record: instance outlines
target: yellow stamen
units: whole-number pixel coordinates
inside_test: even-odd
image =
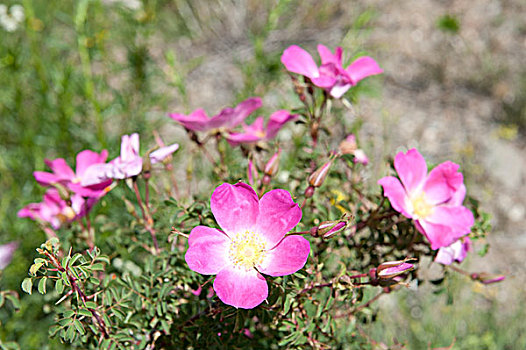
[[[433,205],[430,204],[427,200],[426,196],[424,192],[422,192],[412,198],[411,201],[413,208],[414,219],[423,219],[427,217],[432,214],[433,210]]]
[[[259,236],[253,232],[247,230],[246,232],[240,233],[232,239],[229,251],[229,256],[235,267],[244,269],[248,271],[253,268],[259,266],[263,262],[265,255],[265,250],[266,244]]]

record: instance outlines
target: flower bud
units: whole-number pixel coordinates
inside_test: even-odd
[[[308,186],[305,191],[304,194],[305,198],[311,198],[313,196],[315,189],[315,188],[311,186]]]
[[[278,149],[278,153],[277,151],[269,160],[266,164],[264,169],[264,173],[270,177],[271,177],[276,174],[279,168],[279,161],[281,150],[282,149]]]
[[[376,271],[377,277],[382,280],[391,279],[395,277],[406,273],[414,269],[416,267],[412,264],[406,262],[408,261],[412,261],[416,259],[405,259],[400,261],[395,261],[385,262],[379,265]]]
[[[320,187],[323,183],[324,182],[327,175],[332,164],[332,160],[330,160],[321,167],[319,168],[308,177],[308,181],[310,185],[311,186],[315,188]]]
[[[315,228],[311,229],[311,235],[318,237],[322,237],[326,239],[330,238],[336,234],[342,232],[347,226],[347,221],[325,221]]]
[[[142,174],[145,180],[146,178],[146,180],[150,179],[151,175],[151,165],[150,152],[149,152],[143,157],[142,162]]]
[[[505,275],[497,275],[491,274],[484,272],[480,273],[472,273],[470,276],[472,280],[475,280],[480,282],[484,284],[490,284],[499,282],[505,279]]]
[[[248,159],[247,175],[250,185],[254,185],[258,178],[258,172],[256,167],[252,159]]]

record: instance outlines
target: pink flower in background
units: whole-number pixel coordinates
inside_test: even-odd
[[[76,169],[74,172],[62,157],[54,160],[45,160],[46,165],[52,170],[52,173],[39,171],[34,172],[35,178],[40,185],[45,186],[52,186],[57,183],[62,184],[73,192],[85,197],[98,197],[105,194],[104,189],[111,185],[112,179],[98,179],[93,170],[99,165],[105,164],[108,154],[107,150],[103,150],[100,154],[89,150],[84,150],[77,154],[76,161]],[[88,186],[83,183],[90,183]]]
[[[318,51],[321,58],[321,65],[319,68],[309,53],[298,46],[293,45],[284,50],[281,60],[288,71],[306,76],[311,80],[313,84],[328,91],[335,98],[340,98],[351,86],[355,86],[359,81],[369,76],[379,74],[383,72],[374,59],[368,56],[364,56],[357,59],[346,68],[342,67],[342,47],[337,47],[334,54],[324,45],[318,45]]]
[[[33,220],[49,223],[54,229],[58,229],[63,223],[71,222],[80,217],[82,217],[88,213],[99,198],[94,197],[90,197],[86,199],[80,194],[75,194],[70,197],[70,204],[60,197],[58,190],[54,188],[49,188],[43,197],[43,201],[38,203],[30,203],[18,212],[18,217],[28,217]]]
[[[363,150],[358,148],[355,135],[350,133],[339,145],[339,149],[342,154],[348,154],[353,155],[353,162],[362,164],[367,165],[369,161],[367,156]]]
[[[464,260],[468,253],[471,249],[471,242],[469,237],[463,237],[446,247],[443,247],[439,249],[434,261],[445,265],[449,265],[456,261],[460,263]]]
[[[12,259],[13,255],[19,244],[15,241],[0,245],[0,270],[4,269],[8,266]]]
[[[130,135],[123,135],[121,139],[121,149],[120,156],[108,163],[99,165],[96,167],[92,167],[93,176],[85,181],[82,182],[82,185],[88,186],[94,181],[99,181],[111,179],[124,179],[139,175],[141,173],[143,165],[143,159],[139,153],[139,134],[135,133]],[[179,144],[173,144],[168,146],[160,148],[150,153],[149,157],[152,165],[161,162],[166,158],[172,154],[179,148]]]
[[[175,113],[168,115],[174,120],[178,122],[186,128],[186,129],[194,131],[207,131],[222,128],[231,129],[240,124],[255,110],[261,107],[262,103],[260,97],[254,97],[243,101],[234,108],[225,108],[218,114],[210,118],[207,115],[203,109],[196,110],[189,115]]]
[[[217,275],[213,287],[218,296],[224,303],[238,308],[251,309],[263,302],[268,297],[268,284],[260,272],[272,276],[282,276],[295,273],[305,265],[310,251],[309,241],[299,235],[285,235],[299,223],[302,213],[298,205],[294,203],[289,192],[279,189],[269,191],[260,199],[250,186],[243,183],[232,184],[225,183],[216,188],[211,198],[211,211],[222,230],[199,225],[191,231],[189,238],[189,247],[184,258],[192,271],[207,275]]]
[[[474,223],[474,218],[472,212],[462,205],[466,190],[463,181],[463,176],[458,170],[459,166],[449,161],[439,164],[428,175],[426,162],[421,154],[414,148],[405,153],[401,152],[396,155],[394,165],[400,179],[390,176],[382,178],[378,182],[383,188],[384,194],[390,201],[393,208],[407,217],[413,219],[418,230],[426,236],[430,243],[433,250],[450,245],[461,237],[469,233]]]
[[[225,137],[231,146],[236,146],[242,143],[254,143],[260,141],[269,140],[275,137],[278,132],[283,126],[286,123],[297,118],[297,115],[292,115],[288,110],[278,110],[272,114],[266,126],[264,126],[264,121],[263,117],[259,117],[250,125],[244,125],[244,133],[230,133]]]

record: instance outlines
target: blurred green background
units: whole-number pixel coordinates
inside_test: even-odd
[[[387,296],[380,304],[377,322],[364,331],[376,341],[396,348],[399,341],[411,349],[454,345],[455,349],[526,349],[524,251],[525,198],[526,65],[524,53],[526,42],[525,5],[521,0],[443,1],[320,1],[304,1],[76,0],[1,0],[7,12],[0,19],[0,244],[15,240],[21,243],[12,263],[1,273],[0,288],[18,290],[23,308],[15,313],[10,305],[0,309],[0,342],[18,341],[22,349],[60,349],[59,341],[47,339],[47,329],[52,322],[51,301],[37,294],[29,297],[21,292],[19,286],[44,235],[33,221],[17,218],[16,212],[29,202],[39,201],[44,191],[33,180],[32,171],[45,170],[44,159],[62,157],[73,165],[75,155],[83,149],[110,150],[110,159],[118,155],[121,134],[140,131],[142,144],[153,144],[152,130],[158,130],[167,142],[187,143],[187,135],[166,116],[168,112],[187,112],[202,107],[212,114],[249,96],[262,95],[265,108],[290,107],[297,103],[279,58],[284,48],[296,43],[315,55],[315,45],[343,46],[348,58],[367,52],[386,70],[380,84],[368,84],[355,110],[363,121],[361,140],[372,159],[370,180],[380,177],[378,162],[405,147],[418,147],[432,162],[450,159],[461,164],[470,191],[494,217],[494,232],[489,238],[492,248],[485,260],[472,256],[463,267],[508,275],[506,282],[484,288],[456,275],[443,291],[427,284]],[[179,154],[176,173],[184,174],[186,159]],[[24,18],[18,22],[12,5],[23,5]],[[422,263],[420,268],[432,278],[434,271]]]

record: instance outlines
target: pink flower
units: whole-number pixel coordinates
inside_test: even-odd
[[[420,153],[415,149],[411,149],[405,155],[402,151],[395,156],[394,165],[400,179],[390,176],[382,178],[378,182],[383,188],[384,194],[390,201],[393,208],[407,217],[413,219],[418,230],[426,236],[430,243],[433,250],[450,245],[461,237],[469,233],[474,223],[474,218],[472,212],[462,205],[466,190],[463,181],[463,176],[458,170],[459,166],[449,161],[439,164],[428,175],[426,162]]]
[[[63,184],[71,191],[85,197],[98,197],[105,194],[104,189],[111,184],[112,179],[98,179],[94,170],[99,165],[104,165],[109,153],[104,149],[100,154],[89,150],[84,150],[77,154],[76,161],[76,171],[74,172],[64,159],[60,158],[53,160],[45,160],[46,165],[52,170],[52,173],[39,171],[34,172],[35,178],[40,185],[45,186],[52,186],[57,183]]]
[[[0,246],[0,270],[4,269],[8,266],[12,259],[13,255],[19,244],[15,241],[14,241],[1,245]]]
[[[86,215],[96,202],[99,199],[95,197],[90,197],[86,199],[81,195],[77,194],[72,195],[70,199],[71,204],[68,204],[65,200],[61,198],[57,189],[50,187],[44,195],[42,202],[29,204],[18,212],[18,217],[28,217],[33,220],[49,223],[54,229],[58,229],[63,223],[71,222],[80,217]]]
[[[230,145],[234,147],[242,143],[254,143],[260,141],[269,140],[275,137],[278,131],[282,128],[284,124],[292,120],[296,119],[297,115],[292,115],[288,110],[278,110],[271,115],[266,127],[264,127],[264,122],[263,117],[259,117],[250,125],[244,125],[245,132],[241,133],[231,133],[226,136],[226,138]]]
[[[123,135],[121,139],[121,149],[120,156],[106,164],[102,164],[92,168],[94,176],[82,182],[82,185],[88,185],[92,183],[92,181],[100,181],[110,179],[124,179],[139,175],[141,173],[143,165],[143,159],[139,154],[139,134],[135,133],[130,135]],[[179,144],[173,144],[169,146],[162,147],[148,154],[152,165],[162,161],[173,153],[179,148]]]
[[[341,142],[339,146],[339,149],[342,154],[349,154],[354,156],[353,162],[362,164],[367,165],[369,161],[368,158],[363,150],[358,148],[355,135],[351,134],[346,137],[346,139]]]
[[[240,124],[255,110],[261,107],[262,103],[260,97],[254,97],[243,101],[234,108],[225,108],[218,114],[210,118],[207,115],[203,109],[197,109],[189,115],[186,115],[175,113],[169,115],[172,119],[178,122],[186,128],[186,129],[194,131],[209,131],[209,130],[222,128],[231,129]]]
[[[456,261],[460,263],[464,260],[468,253],[471,249],[471,242],[469,237],[463,237],[446,247],[443,247],[439,249],[434,261],[445,265],[449,265]]]
[[[311,55],[299,46],[294,45],[287,48],[281,57],[281,61],[285,66],[288,71],[306,76],[311,80],[313,84],[328,91],[335,98],[340,98],[351,86],[355,86],[359,81],[369,76],[382,73],[383,71],[371,57],[366,56],[358,58],[350,65],[344,69],[342,65],[342,47],[337,47],[334,54],[324,45],[318,45],[318,51],[321,58],[321,66],[318,68]]]
[[[305,265],[310,251],[309,241],[299,235],[285,235],[301,221],[302,212],[298,205],[294,203],[289,192],[279,189],[269,191],[260,199],[250,186],[243,183],[231,184],[225,183],[216,188],[211,198],[211,211],[222,230],[198,225],[191,232],[189,238],[189,247],[184,258],[192,271],[207,275],[217,274],[213,286],[218,296],[224,303],[238,308],[251,309],[263,302],[268,297],[268,285],[261,273],[272,276],[282,276],[295,273]]]

